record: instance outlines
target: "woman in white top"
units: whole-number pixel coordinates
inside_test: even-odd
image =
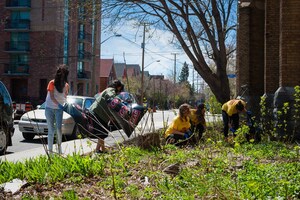
[[[57,136],[58,152],[60,155],[62,152],[61,146],[62,138],[62,132],[61,132],[63,112],[63,106],[66,101],[66,97],[69,91],[68,78],[69,71],[65,65],[60,65],[56,72],[55,77],[55,79],[50,81],[47,87],[47,95],[45,105],[45,115],[47,120],[48,130],[48,149],[51,154],[53,151],[53,142],[55,129],[55,125],[56,127]]]

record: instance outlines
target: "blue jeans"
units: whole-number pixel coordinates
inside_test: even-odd
[[[58,149],[58,153],[61,154],[62,152],[61,146],[62,140],[62,132],[61,130],[62,124],[63,110],[59,109],[55,109],[47,108],[45,110],[45,115],[47,120],[48,132],[48,150],[51,152],[53,152],[53,142],[55,129],[56,127],[57,139]]]

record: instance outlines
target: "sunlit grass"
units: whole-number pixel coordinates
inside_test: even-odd
[[[223,199],[300,199],[300,171],[299,148],[295,145],[277,142],[243,143],[235,147],[217,139],[207,138],[214,133],[207,133],[204,139],[196,146],[179,148],[172,145],[167,145],[151,151],[144,150],[134,146],[125,146],[119,151],[112,154],[90,155],[83,156],[75,154],[67,157],[53,156],[51,162],[44,156],[21,163],[0,162],[0,182],[4,183],[15,178],[26,180],[29,184],[28,189],[35,185],[41,185],[51,191],[53,186],[61,183],[60,194],[53,191],[52,196],[62,199],[84,199],[79,191],[87,191],[91,195],[97,191],[101,191],[101,195],[110,199],[116,198],[121,199],[200,199],[204,198]],[[180,170],[175,174],[169,174],[163,171],[172,164],[177,164]],[[24,193],[23,199],[36,199],[33,194]]]

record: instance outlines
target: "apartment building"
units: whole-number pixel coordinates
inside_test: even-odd
[[[99,68],[100,62],[99,53],[100,55],[100,24],[99,15],[101,0],[4,0],[0,2],[0,79],[7,87],[14,101],[18,102],[23,101],[31,101],[34,105],[43,102],[46,96],[46,90],[48,82],[53,79],[56,69],[59,64],[66,64],[69,68],[69,74],[70,94],[92,96],[97,92],[99,86],[96,82],[96,78],[95,69]]]

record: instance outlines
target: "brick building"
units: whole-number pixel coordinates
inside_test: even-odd
[[[261,96],[265,95],[267,98],[268,106],[276,111],[282,106],[283,102],[288,102],[293,105],[293,97],[294,87],[300,84],[300,21],[300,0],[241,0],[239,4],[237,51],[237,91],[243,85],[247,84],[249,89],[246,94],[252,109],[259,108],[258,104]]]
[[[96,88],[100,88],[95,83],[96,78],[95,69],[99,67],[100,63],[99,59],[100,49],[99,35],[100,33],[100,21],[96,13],[90,11],[100,5],[100,0],[96,0],[89,2],[82,0],[57,0],[53,1],[37,0],[2,0],[0,4],[0,78],[7,87],[14,101],[30,101],[34,103],[39,103],[45,100],[46,92],[46,88],[49,80],[53,79],[57,66],[63,63],[68,65],[69,69],[69,82],[72,94],[92,96],[96,93]]]
[[[99,70],[99,77],[97,77],[96,81],[97,85],[100,85],[99,89],[98,87],[97,90],[99,92],[101,92],[107,88],[113,81],[113,80],[117,79],[116,71],[114,61],[113,59],[100,59],[100,70],[99,68],[96,70]]]

